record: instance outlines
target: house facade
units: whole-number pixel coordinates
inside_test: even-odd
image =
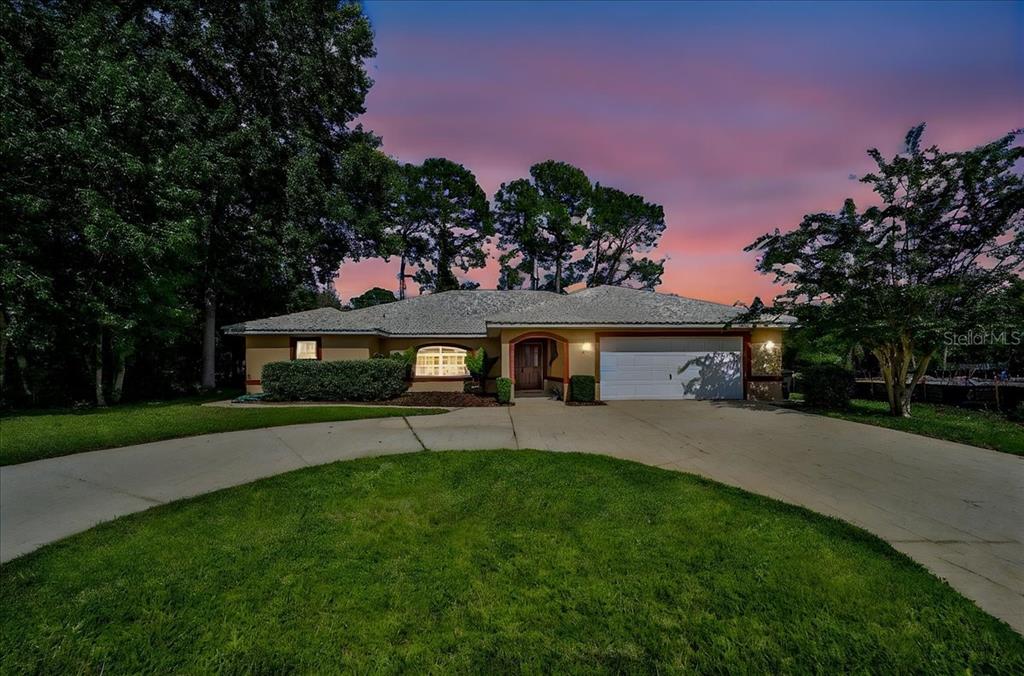
[[[244,337],[246,349],[246,386],[249,393],[261,392],[261,372],[265,363],[294,359],[346,360],[417,349],[411,387],[412,391],[461,391],[469,377],[464,364],[466,352],[484,347],[489,357],[498,357],[487,376],[490,391],[499,375],[512,379],[515,392],[567,392],[570,375],[594,375],[599,399],[779,399],[782,395],[781,348],[792,317],[765,318],[754,323],[738,323],[741,308],[667,294],[616,287],[595,287],[564,295],[541,291],[449,291],[352,311],[325,308],[225,326],[225,334]]]

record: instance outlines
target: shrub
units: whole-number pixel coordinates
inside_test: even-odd
[[[384,358],[377,359],[346,361],[326,361],[299,360],[267,363],[262,370],[262,385],[268,399],[280,401],[304,400],[325,401],[371,401],[392,399],[406,390],[406,363],[397,359]]]
[[[854,378],[852,372],[841,366],[833,364],[819,364],[804,368],[801,372],[801,380],[806,403],[810,406],[826,408],[845,408],[849,406],[854,384]]]
[[[396,361],[404,365],[407,379],[411,378],[416,361],[416,348],[410,347],[403,351],[394,351],[388,354],[376,353],[370,358],[375,359],[388,359]]]
[[[505,404],[510,403],[512,396],[512,388],[513,384],[511,379],[506,377],[500,377],[496,379],[497,398],[500,403]]]
[[[482,347],[476,350],[468,350],[465,357],[465,365],[469,373],[478,383],[483,384],[483,380],[486,374],[485,369],[488,363],[486,349]]]
[[[595,399],[595,390],[596,388],[594,376],[578,375],[570,376],[570,396],[572,401],[585,402],[593,402]]]

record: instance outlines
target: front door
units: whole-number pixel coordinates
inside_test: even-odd
[[[541,389],[543,380],[543,368],[542,361],[543,345],[538,342],[525,342],[515,346],[515,373],[516,389],[520,391],[524,390]]]

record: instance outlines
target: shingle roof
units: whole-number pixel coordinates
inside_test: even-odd
[[[522,310],[551,299],[559,298],[558,294],[544,291],[515,290],[511,291],[480,290],[446,292],[415,297],[396,302],[345,312],[330,308],[309,311],[251,321],[224,327],[225,332],[230,334],[307,333],[366,333],[397,336],[483,336],[487,333],[486,318],[492,315]]]
[[[316,333],[337,331],[344,323],[344,315],[349,314],[330,307],[316,309],[271,317],[239,323],[223,327],[224,331],[229,334],[292,333]],[[377,333],[373,327],[367,327],[362,333]],[[350,327],[356,332],[355,327]]]
[[[706,325],[721,326],[745,313],[745,308],[667,294],[613,286],[599,286],[578,291],[520,312],[499,314],[489,317],[490,325],[660,325]],[[791,317],[783,317],[775,321],[765,318],[764,323],[789,324],[796,320]]]
[[[331,308],[324,308],[245,322],[223,328],[227,334],[369,334],[391,336],[485,336],[488,326],[582,326],[594,325],[721,326],[745,312],[742,308],[672,295],[618,287],[601,286],[563,295],[542,291],[515,290],[511,291],[480,290],[456,291],[420,296],[393,303],[344,312]],[[791,316],[758,322],[768,324],[790,324],[795,321]]]

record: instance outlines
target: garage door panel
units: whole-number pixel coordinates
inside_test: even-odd
[[[731,399],[742,398],[742,373],[741,352],[707,352],[705,353],[688,353],[679,377],[686,397],[700,399]]]
[[[739,351],[742,346],[742,337],[736,336],[702,336],[680,337],[657,337],[627,336],[625,337],[602,337],[601,342],[602,356],[605,352],[630,353],[647,353],[691,351],[695,352],[714,351]]]
[[[601,399],[740,399],[743,395],[742,368],[742,337],[694,337],[618,338],[601,340]]]

